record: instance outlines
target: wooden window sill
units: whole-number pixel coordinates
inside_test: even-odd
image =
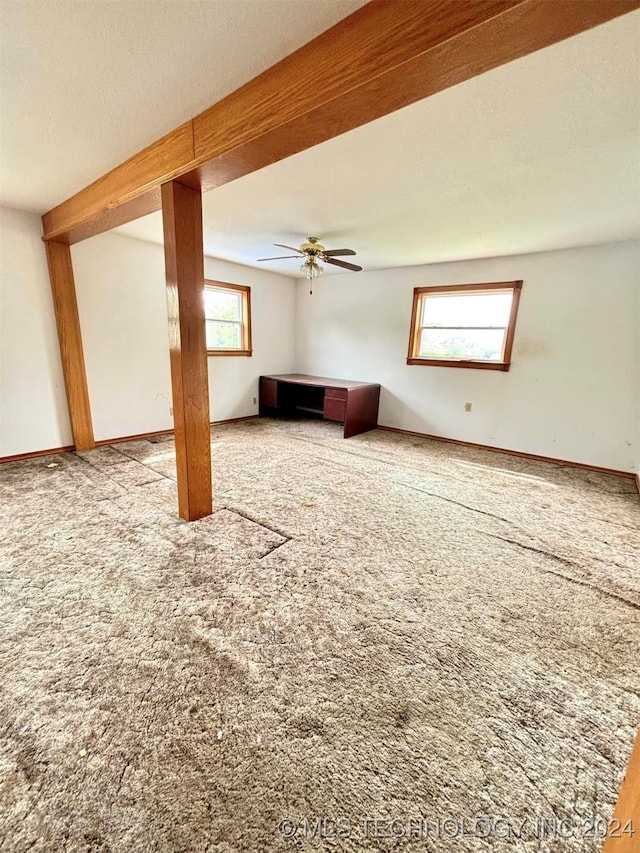
[[[238,350],[235,349],[231,350],[207,350],[207,356],[232,356],[251,357],[254,351],[250,350]]]
[[[485,369],[503,371],[508,371],[510,368],[510,363],[504,362],[496,362],[452,359],[439,359],[417,358],[411,357],[407,358],[407,365],[437,366],[466,368]]]

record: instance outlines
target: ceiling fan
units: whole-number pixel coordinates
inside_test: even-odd
[[[351,249],[326,249],[319,241],[317,237],[309,237],[307,241],[301,244],[298,249],[281,244],[273,245],[298,253],[293,255],[270,258],[258,259],[258,262],[304,257],[300,270],[310,281],[322,274],[324,269],[320,266],[319,261],[353,271],[361,271],[362,267],[345,261],[337,260],[337,256],[351,256],[357,253]]]

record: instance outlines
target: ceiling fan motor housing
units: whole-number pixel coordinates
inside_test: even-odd
[[[301,244],[300,251],[312,257],[318,256],[323,254],[325,247],[318,242],[318,238],[314,237],[309,237],[307,242]]]

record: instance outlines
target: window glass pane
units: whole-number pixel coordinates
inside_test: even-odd
[[[207,319],[235,320],[239,322],[242,318],[242,300],[241,293],[236,291],[226,291],[209,288],[205,288],[205,315]]]
[[[436,358],[469,359],[478,359],[494,361],[501,361],[505,330],[471,329],[422,329],[419,350],[419,357]]]
[[[432,325],[445,327],[466,326],[508,326],[512,300],[512,292],[492,292],[488,291],[484,293],[466,293],[441,295],[428,295],[422,298],[423,308],[421,325]]]
[[[232,348],[241,349],[242,345],[241,324],[233,322],[223,322],[215,320],[206,320],[206,339],[207,349],[230,349]]]

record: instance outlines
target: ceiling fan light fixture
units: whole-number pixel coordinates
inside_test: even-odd
[[[324,272],[323,268],[319,265],[314,257],[310,257],[301,265],[300,270],[308,280],[312,280],[323,274]]]

